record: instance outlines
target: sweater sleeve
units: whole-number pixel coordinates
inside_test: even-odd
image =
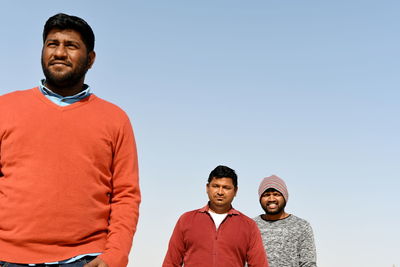
[[[2,172],[1,153],[1,146],[3,137],[3,133],[1,128],[0,130],[0,178],[4,176],[4,174]]]
[[[1,137],[0,140],[0,178],[4,176],[1,170],[2,170],[1,159]]]
[[[133,236],[135,232],[139,214],[139,206],[141,199],[138,174],[138,163],[136,147],[133,131],[130,123],[128,119],[119,131],[115,141],[113,154],[112,171],[112,191],[110,200],[111,210],[109,220],[108,233],[105,251],[99,257],[107,263],[111,267],[125,267],[128,262],[128,257],[132,244]]]
[[[249,249],[247,253],[247,266],[250,267],[269,267],[266,251],[265,251],[260,232],[256,223],[252,221],[251,226],[251,240]]]
[[[162,267],[179,267],[183,265],[183,261],[185,253],[185,247],[183,233],[181,226],[182,216],[181,216],[176,225],[173,232],[169,242],[168,250],[165,257],[163,262]]]
[[[316,251],[313,234],[313,231],[310,224],[308,223],[304,226],[304,230],[301,235],[299,245],[299,266],[306,267],[317,267],[316,262]]]

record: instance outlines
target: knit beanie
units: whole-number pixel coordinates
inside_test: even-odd
[[[261,182],[258,190],[259,198],[261,198],[262,194],[268,189],[272,188],[280,192],[283,196],[286,202],[288,201],[288,196],[289,196],[286,184],[285,183],[282,179],[275,175],[273,175],[263,179],[262,182]]]

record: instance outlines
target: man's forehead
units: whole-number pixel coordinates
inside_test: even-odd
[[[63,29],[55,28],[51,30],[50,30],[46,37],[46,40],[51,39],[68,39],[76,41],[82,41],[82,39],[81,34],[77,31],[73,29]]]
[[[233,185],[233,181],[232,178],[226,177],[213,177],[211,181],[210,180],[210,185],[211,183],[214,184],[226,184],[228,183]]]
[[[277,193],[281,194],[281,192],[274,188],[269,188],[265,190],[264,193],[271,192],[279,192]]]

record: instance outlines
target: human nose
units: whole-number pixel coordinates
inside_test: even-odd
[[[217,194],[222,195],[224,194],[223,188],[221,187],[219,187],[217,193]]]
[[[56,47],[54,52],[54,56],[59,58],[63,58],[66,57],[66,50],[65,46],[61,45],[60,45]]]

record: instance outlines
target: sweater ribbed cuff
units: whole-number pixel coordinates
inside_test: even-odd
[[[128,256],[123,253],[122,252],[113,250],[115,251],[108,251],[98,256],[100,258],[106,263],[107,263],[109,267],[126,267],[128,263]]]

